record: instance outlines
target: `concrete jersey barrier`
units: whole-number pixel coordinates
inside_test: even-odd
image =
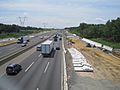
[[[112,52],[113,48],[108,46],[104,45],[101,44],[88,39],[85,38],[81,39],[87,43],[91,43],[89,44],[93,46],[94,44],[96,47],[100,47],[101,48],[109,51]]]

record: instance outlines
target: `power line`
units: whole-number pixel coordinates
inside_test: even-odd
[[[18,19],[19,17],[20,25],[24,26],[25,25],[25,21],[27,17],[26,16],[22,17],[19,16]]]

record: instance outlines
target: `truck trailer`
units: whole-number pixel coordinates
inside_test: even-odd
[[[52,53],[54,49],[54,41],[52,40],[48,40],[44,42],[41,44],[41,54],[44,56],[51,56]]]
[[[29,36],[23,36],[19,38],[18,39],[17,43],[23,43],[25,41],[29,42],[29,38],[30,40]]]

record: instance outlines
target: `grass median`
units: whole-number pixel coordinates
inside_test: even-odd
[[[19,38],[21,36],[30,35],[31,34],[40,33],[42,31],[40,30],[21,30],[20,32],[16,32],[6,33],[1,33],[0,35],[0,39],[9,38]]]
[[[16,40],[12,40],[8,41],[0,42],[0,46],[3,46],[15,43],[18,41]]]
[[[40,30],[20,30],[22,31],[18,32],[4,33],[0,34],[0,39],[11,38],[18,38],[22,36],[33,34],[40,33],[42,31]],[[2,46],[12,44],[17,42],[17,40],[10,40],[8,41],[0,42],[0,46]]]

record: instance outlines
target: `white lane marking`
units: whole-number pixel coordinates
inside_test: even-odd
[[[45,74],[47,70],[49,65],[49,62],[48,62],[44,71]]]
[[[40,54],[38,57],[40,57],[42,55]]]
[[[35,89],[38,90],[39,90],[39,88]]]
[[[0,76],[0,78],[4,76],[5,72]]]
[[[16,48],[15,46],[14,48],[8,49],[11,50],[12,50]]]
[[[33,61],[25,71],[26,72],[29,70],[34,63]]]

